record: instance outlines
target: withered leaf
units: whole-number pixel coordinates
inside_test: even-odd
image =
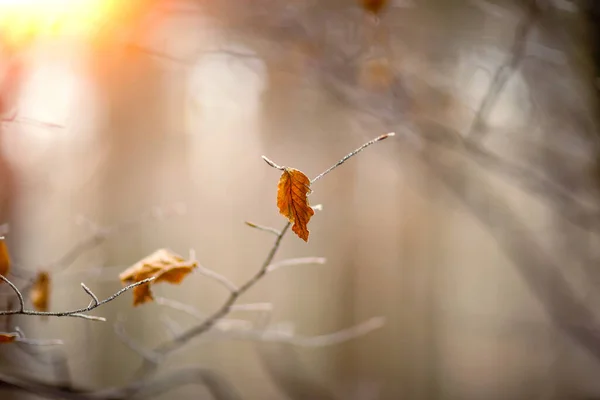
[[[152,277],[157,278],[153,281],[133,288],[134,306],[140,305],[153,300],[153,296],[151,290],[151,285],[156,283],[165,282],[173,284],[180,284],[186,276],[190,273],[197,267],[197,263],[193,261],[188,261],[167,249],[159,249],[147,257],[139,261],[135,264],[121,273],[119,277],[123,284],[128,285]]]
[[[38,311],[44,312],[48,311],[49,307],[50,287],[50,274],[44,271],[40,271],[37,275],[30,292],[30,299],[34,308]]]
[[[150,287],[150,283],[137,286],[133,288],[133,301],[134,299],[133,305],[135,306],[146,303],[154,300]]]
[[[0,344],[8,343],[12,343],[16,341],[17,340],[19,336],[17,334],[11,333],[0,333]]]
[[[0,237],[0,274],[4,276],[7,276],[10,271],[10,267],[11,263],[10,257],[6,243],[4,239]],[[0,284],[1,283],[5,282],[0,280]]]
[[[307,196],[311,193],[310,186],[310,179],[303,173],[296,169],[285,167],[278,183],[277,203],[280,213],[288,219],[290,223],[293,223],[292,230],[302,239],[306,242],[308,242],[309,232],[307,225],[311,218],[314,214],[314,210],[310,207]]]

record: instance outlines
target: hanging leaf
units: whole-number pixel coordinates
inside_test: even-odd
[[[126,285],[141,281],[151,277],[156,277],[154,281],[133,288],[134,306],[140,305],[153,300],[153,296],[151,290],[151,284],[163,282],[174,284],[180,284],[187,275],[193,271],[197,266],[196,261],[189,261],[167,249],[159,249],[124,271],[119,276],[121,282]]]
[[[149,283],[140,285],[133,288],[133,295],[134,301],[133,306],[137,306],[144,303],[153,301],[154,300]]]
[[[292,230],[302,239],[306,242],[308,242],[309,232],[307,225],[311,218],[314,214],[314,210],[310,207],[307,196],[311,193],[310,186],[310,180],[305,174],[298,170],[286,167],[283,171],[278,186],[277,203],[280,213],[288,219],[290,223],[293,223]]]
[[[16,341],[19,337],[17,334],[11,333],[0,333],[0,344],[8,343],[12,343]]]
[[[38,273],[38,274],[30,292],[30,299],[35,310],[39,311],[44,312],[48,311],[49,307],[50,287],[50,275],[46,272],[42,271]]]
[[[0,274],[4,276],[7,276],[10,271],[10,268],[11,262],[7,246],[5,241],[3,237],[0,237]],[[0,281],[1,284],[5,281]]]

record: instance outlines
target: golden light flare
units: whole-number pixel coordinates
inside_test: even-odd
[[[0,0],[0,36],[6,44],[14,46],[24,45],[39,37],[78,36],[86,36],[98,30],[120,11],[126,1],[112,0]]]

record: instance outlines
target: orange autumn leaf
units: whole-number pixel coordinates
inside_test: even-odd
[[[180,284],[187,275],[193,271],[197,266],[196,262],[186,260],[180,256],[166,249],[159,249],[147,257],[139,261],[135,264],[121,273],[119,277],[123,284],[130,284],[141,281],[148,278],[155,277],[155,280],[146,284],[136,286],[133,290],[134,306],[140,305],[153,300],[153,296],[151,290],[151,285],[156,283],[165,282],[173,284]]]
[[[0,344],[8,343],[12,343],[16,341],[18,339],[18,335],[17,334],[9,333],[0,333]]]
[[[311,218],[314,214],[314,210],[310,207],[307,196],[311,193],[310,186],[310,180],[305,174],[298,170],[286,167],[283,171],[278,186],[277,203],[280,213],[288,219],[290,223],[293,223],[292,230],[302,239],[307,242],[309,236],[309,232],[307,225]]]
[[[30,299],[34,308],[38,311],[46,312],[49,308],[50,286],[50,275],[46,272],[43,271],[38,273],[38,274],[30,292]]]
[[[187,264],[178,266],[171,266],[165,269],[159,274],[157,275],[156,279],[153,283],[165,282],[173,284],[180,284],[187,275],[192,272],[196,265],[197,264],[191,264]]]
[[[11,263],[10,256],[4,238],[0,237],[0,274],[4,276],[8,275],[10,271],[10,267]],[[0,281],[0,282],[4,282],[5,281]]]
[[[154,299],[153,295],[150,288],[150,283],[146,283],[148,284],[143,284],[135,287],[132,292],[133,292],[134,303],[132,304],[135,306],[149,302],[153,301]]]

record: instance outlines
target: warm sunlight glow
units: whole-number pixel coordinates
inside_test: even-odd
[[[99,29],[103,23],[109,20],[109,15],[113,10],[118,0],[0,0],[0,36],[10,45],[19,45],[24,44],[37,37],[42,36],[75,35],[86,35],[95,30]]]

